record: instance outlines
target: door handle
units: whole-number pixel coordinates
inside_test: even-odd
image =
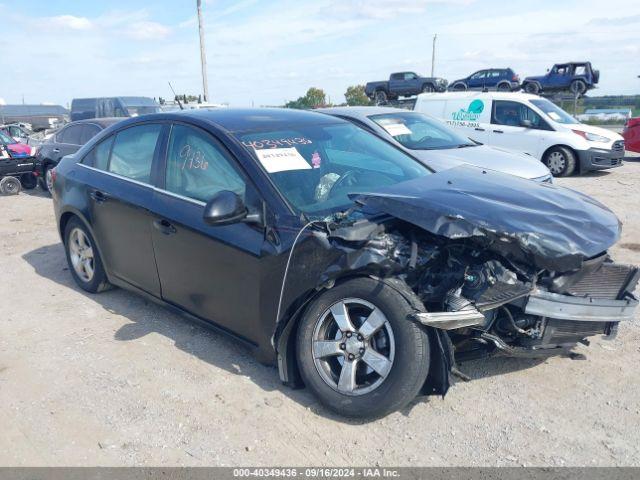
[[[60,151],[58,148],[54,148],[52,151],[55,153],[59,153]]]
[[[480,128],[476,127],[475,130],[478,131],[484,132],[485,130],[484,128]]]
[[[164,219],[158,219],[153,222],[154,227],[159,231],[164,234],[167,235],[173,234],[177,232],[177,229],[168,221]]]
[[[98,190],[94,190],[89,193],[90,197],[98,203],[102,203],[109,199],[108,195]]]
[[[501,134],[505,132],[501,130],[500,130],[493,130],[494,133],[499,133]]]

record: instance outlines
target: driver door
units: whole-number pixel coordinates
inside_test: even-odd
[[[162,299],[178,306],[194,315],[231,331],[251,341],[255,341],[259,335],[255,328],[256,319],[260,317],[261,267],[264,261],[264,230],[260,226],[241,222],[223,226],[209,226],[202,220],[206,201],[219,191],[230,190],[238,194],[250,209],[261,204],[255,190],[235,160],[220,142],[207,132],[186,124],[173,124],[169,137],[165,161],[153,201],[152,239],[160,281]]]
[[[545,121],[535,112],[523,103],[511,101],[494,100],[488,142],[490,146],[499,147],[531,155],[538,159],[541,146],[549,130]],[[531,127],[522,126],[522,120],[531,120]]]

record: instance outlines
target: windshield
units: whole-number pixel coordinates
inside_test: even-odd
[[[530,102],[541,110],[552,120],[558,123],[563,124],[577,124],[579,123],[576,119],[560,108],[553,103],[546,99],[536,99],[534,100],[530,100]]]
[[[448,128],[443,124],[420,113],[405,112],[375,115],[368,117],[387,131],[386,132],[405,147],[414,150],[429,150],[459,148],[477,145],[468,139]]]
[[[322,218],[350,207],[354,204],[348,197],[349,193],[370,192],[382,187],[430,174],[429,170],[418,162],[386,142],[352,124],[342,123],[325,125],[311,125],[268,131],[236,133],[236,137],[255,155],[282,194],[293,208],[311,218]]]

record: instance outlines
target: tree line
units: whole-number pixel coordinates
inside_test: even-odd
[[[327,99],[326,93],[320,88],[312,87],[307,90],[305,95],[298,98],[298,99],[286,102],[285,108],[304,109],[310,109],[333,106]],[[347,88],[345,95],[345,103],[339,105],[358,106],[372,105],[369,99],[365,94],[365,85],[355,85]]]

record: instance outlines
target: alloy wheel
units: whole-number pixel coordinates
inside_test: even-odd
[[[553,175],[558,175],[564,172],[566,165],[566,158],[561,152],[555,151],[550,153],[547,160],[547,166]]]
[[[52,168],[48,168],[46,171],[45,176],[45,181],[47,188],[48,191],[51,192],[53,188]]]
[[[95,271],[95,261],[93,249],[89,240],[85,233],[79,228],[74,228],[69,235],[69,250],[71,262],[75,272],[81,280],[87,283],[92,281]]]
[[[314,327],[312,350],[315,367],[323,381],[332,388],[342,394],[352,396],[364,395],[378,388],[389,375],[395,357],[395,341],[391,325],[382,311],[369,302],[358,298],[347,298],[333,305],[321,314]]]

